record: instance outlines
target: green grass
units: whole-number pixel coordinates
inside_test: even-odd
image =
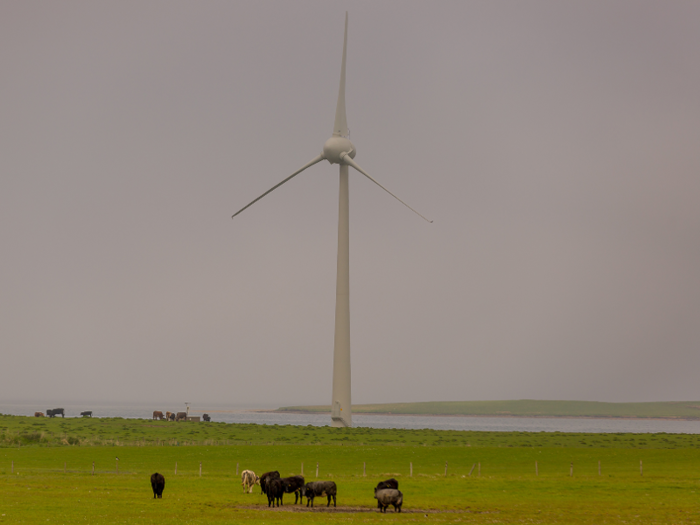
[[[76,418],[55,420],[2,416],[0,420],[0,523],[112,523],[225,524],[253,520],[260,523],[424,522],[455,523],[700,523],[700,436],[664,434],[593,434],[400,430],[157,422],[125,419],[85,420]],[[303,462],[306,479],[314,481],[318,462],[319,478],[337,481],[339,512],[327,512],[322,505],[315,513],[290,504],[289,494],[282,509],[269,509],[257,486],[253,494],[243,494],[236,471],[249,468],[259,473],[276,468],[284,475],[299,474]],[[371,491],[377,481],[392,476],[398,479],[405,498],[404,513],[379,515]],[[166,475],[166,485],[163,500],[153,500],[148,478],[155,470]],[[32,431],[45,437],[21,442],[17,437]]]
[[[443,415],[504,416],[539,417],[595,417],[700,419],[700,401],[682,402],[613,403],[578,401],[513,400],[511,401],[481,401],[435,402],[381,404],[352,405],[353,414],[380,414]],[[277,411],[306,412],[330,412],[330,406],[299,406],[281,407]]]

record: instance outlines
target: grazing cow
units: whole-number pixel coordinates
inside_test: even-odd
[[[289,494],[294,493],[295,497],[295,505],[301,498],[301,494],[300,496],[301,489],[304,485],[305,481],[303,476],[297,475],[281,479],[284,488],[284,492]]]
[[[151,475],[150,479],[154,495],[154,499],[157,498],[162,498],[162,494],[164,489],[165,483],[165,479],[163,475],[158,473],[155,473]]]
[[[92,411],[84,411],[79,414],[83,417],[92,417]]]
[[[212,421],[211,420],[211,417],[206,413],[205,412],[202,416],[203,421],[208,422]]]
[[[388,489],[388,488],[393,489],[398,489],[399,484],[397,480],[395,478],[391,478],[384,481],[379,482],[375,490]]]
[[[35,412],[34,417],[44,417],[44,413],[40,412]]]
[[[48,417],[54,417],[60,414],[63,417],[65,417],[64,410],[63,408],[58,408],[54,409],[47,409],[46,413]]]
[[[268,507],[273,506],[274,508],[276,500],[277,507],[281,506],[284,492],[284,486],[282,480],[279,478],[273,478],[275,479],[268,480],[266,489],[267,493],[268,501]]]
[[[401,508],[403,501],[403,496],[400,490],[394,489],[375,489],[375,493],[374,497],[377,499],[380,512],[386,513],[386,509],[389,505],[393,505],[396,512],[401,512]]]
[[[330,506],[331,498],[333,499],[334,507],[336,507],[336,500],[337,488],[335,482],[331,481],[318,481],[314,482],[310,482],[304,485],[301,490],[301,496],[307,497],[307,507],[313,507],[314,497],[326,495],[328,500],[327,507]]]
[[[187,413],[185,412],[177,412],[175,420],[178,421],[185,421],[187,418]]]
[[[244,493],[246,492],[253,493],[253,486],[256,484],[260,484],[260,478],[251,470],[244,470],[242,473],[242,485],[244,489]]]
[[[161,411],[154,411],[152,417],[153,420],[162,420],[164,417],[163,412]]]
[[[267,494],[267,483],[273,479],[279,479],[280,475],[278,471],[270,471],[261,475],[259,479],[259,483],[261,487],[261,494]]]

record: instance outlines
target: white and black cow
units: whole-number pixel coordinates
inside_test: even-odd
[[[248,492],[249,493],[253,493],[253,488],[255,484],[260,484],[260,478],[251,470],[244,470],[242,473],[242,484],[244,491],[244,493]]]

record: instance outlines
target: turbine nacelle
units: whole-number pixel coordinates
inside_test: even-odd
[[[323,148],[323,157],[332,164],[343,164],[343,157],[348,156],[352,159],[356,156],[356,151],[350,140],[341,136],[334,135],[325,142]]]

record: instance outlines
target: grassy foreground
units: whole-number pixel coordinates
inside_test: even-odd
[[[0,523],[166,523],[170,524],[237,523],[250,519],[263,523],[419,522],[457,523],[700,523],[700,435],[626,434],[513,433],[275,426],[163,422],[119,419],[39,419],[0,415]],[[300,474],[303,465],[307,482],[318,478],[334,480],[338,486],[338,509],[328,511],[323,505],[311,512],[286,497],[283,508],[269,510],[257,487],[253,494],[243,494],[236,472],[248,468],[260,473],[274,468],[285,475]],[[405,497],[403,514],[378,514],[371,490],[378,480],[396,476]],[[153,501],[148,479],[155,470],[166,475],[164,499]]]
[[[531,400],[511,400],[509,401],[468,401],[403,403],[352,405],[352,412],[358,414],[441,415],[548,417],[659,418],[700,420],[700,401],[680,402],[611,403],[603,402]],[[294,406],[278,408],[279,412],[307,412],[311,413],[326,412],[330,413],[330,406],[325,405],[317,406]]]

